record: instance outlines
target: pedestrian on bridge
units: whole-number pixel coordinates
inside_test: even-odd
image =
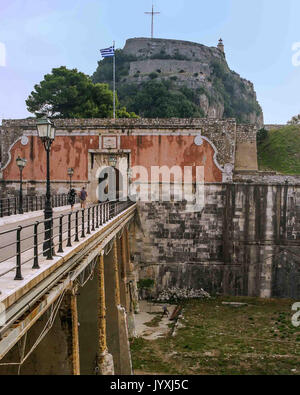
[[[85,189],[85,187],[82,187],[81,192],[80,190],[79,196],[80,200],[81,208],[85,209],[86,207],[86,200],[88,195]]]
[[[75,205],[76,196],[76,192],[74,188],[70,189],[70,190],[68,194],[68,202],[71,206],[71,210],[73,211],[74,203]]]

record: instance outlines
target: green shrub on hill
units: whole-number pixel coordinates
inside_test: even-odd
[[[245,116],[254,112],[258,117],[262,112],[262,110],[256,99],[255,95],[248,92],[245,84],[236,73],[232,72],[225,63],[217,60],[215,60],[211,63],[211,67],[213,70],[213,87],[220,101],[224,103],[224,118],[236,118],[239,123],[245,122]]]
[[[98,66],[95,72],[92,77],[92,81],[95,83],[99,83],[104,82],[108,83],[112,86],[113,72],[113,57],[108,57],[98,62]],[[124,76],[128,76],[130,64],[131,60],[132,62],[138,59],[134,56],[125,55],[121,49],[115,50],[116,72],[116,82],[119,82]]]
[[[267,137],[260,141],[258,138],[258,161],[260,170],[272,170],[283,174],[298,175],[300,174],[300,125],[293,125],[289,126],[286,126],[277,130],[269,131]]]
[[[197,105],[197,96],[195,92],[185,87],[177,88],[172,80],[166,80],[162,81],[156,79],[146,82],[145,82],[138,86],[129,84],[120,86],[118,93],[121,102],[126,106],[127,110],[135,113],[142,117],[149,118],[169,118],[174,117],[179,118],[204,117],[204,113],[201,108]]]

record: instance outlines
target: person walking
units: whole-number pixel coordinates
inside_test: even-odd
[[[85,187],[82,187],[81,192],[80,190],[79,196],[80,200],[81,208],[85,209],[86,207],[86,200],[88,195],[85,189]]]
[[[68,202],[71,206],[71,210],[73,211],[73,208],[75,203],[76,197],[76,193],[74,188],[71,188],[68,194]]]
[[[165,304],[163,307],[163,316],[167,315],[166,316],[168,317],[169,316],[169,312],[167,307]]]

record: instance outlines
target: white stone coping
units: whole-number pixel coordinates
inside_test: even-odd
[[[5,225],[9,225],[15,223],[19,223],[20,221],[24,221],[28,219],[34,219],[35,217],[39,217],[43,215],[44,214],[44,210],[40,210],[36,211],[28,212],[27,213],[8,216],[1,218],[0,219],[0,227]],[[57,207],[53,208],[53,213],[57,213],[70,209],[70,205],[69,205],[65,206]],[[76,209],[80,208],[80,204],[78,203],[74,205],[74,209]]]

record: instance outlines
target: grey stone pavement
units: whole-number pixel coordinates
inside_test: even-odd
[[[16,253],[16,237],[17,233],[16,229],[20,226],[24,228],[21,232],[21,250],[24,258],[26,252],[26,259],[30,259],[31,254],[33,257],[33,246],[34,242],[33,235],[34,229],[33,224],[37,221],[44,221],[44,216],[43,211],[37,211],[20,215],[16,215],[0,219],[0,276],[4,269],[6,262],[15,263],[16,259],[15,257]],[[58,242],[59,222],[59,218],[61,214],[66,214],[70,212],[70,206],[64,206],[64,207],[53,208],[54,226],[53,232],[54,236],[54,243]],[[39,252],[41,252],[43,240],[44,240],[44,225],[42,222],[38,227],[38,242],[40,245]],[[64,238],[67,238],[67,227],[68,219],[66,215],[63,221],[63,226]],[[74,207],[74,211],[81,207],[77,203]],[[72,222],[76,219],[73,213]],[[8,233],[3,234],[1,233],[9,231]],[[81,231],[81,226],[79,226],[79,230]],[[24,261],[22,258],[22,265]]]

